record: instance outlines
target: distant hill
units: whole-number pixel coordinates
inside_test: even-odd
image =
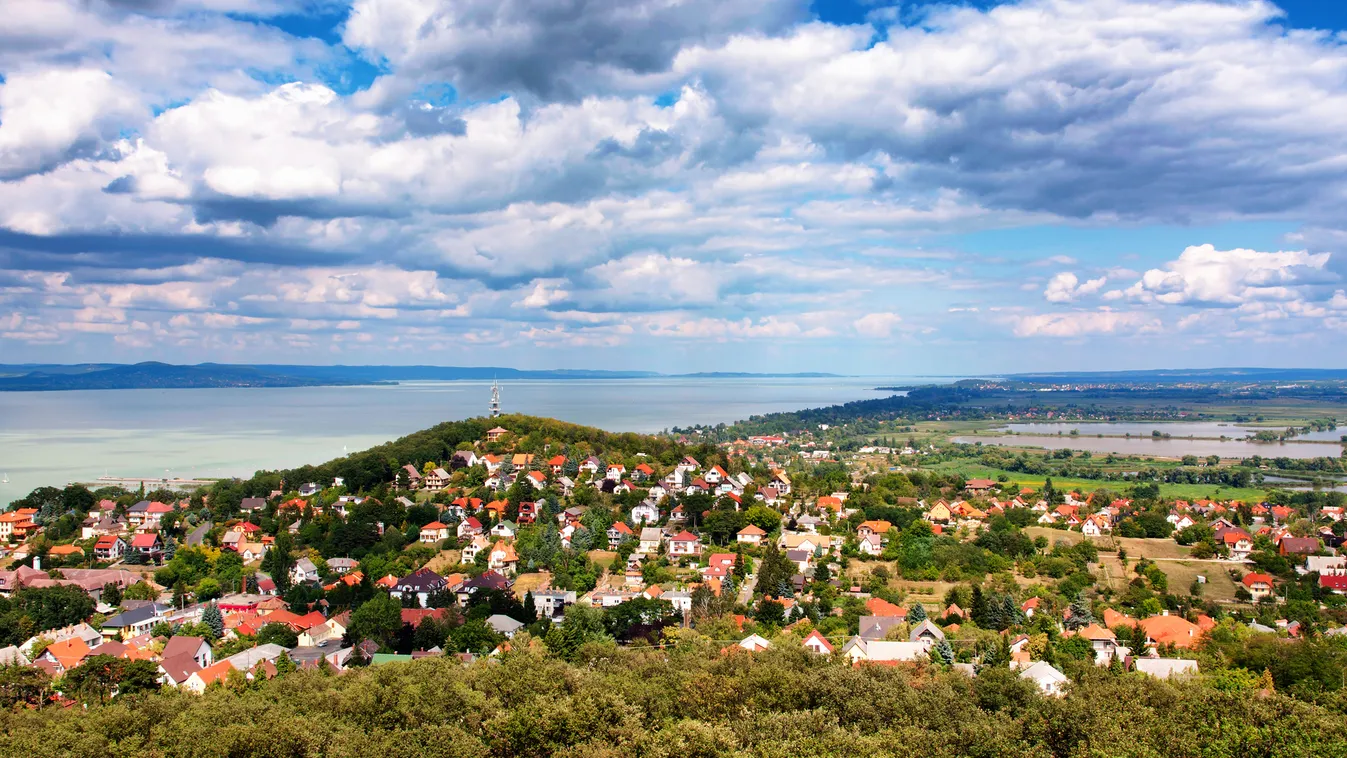
[[[189,366],[148,362],[131,365],[113,364],[48,364],[0,365],[0,391],[47,391],[125,389],[301,387],[368,385],[404,381],[507,380],[598,380],[650,378],[669,376],[647,371],[560,370],[524,370],[501,367],[372,366],[236,365],[209,363]],[[670,376],[694,378],[820,378],[834,375],[816,373],[788,374],[706,373]]]
[[[291,387],[362,384],[369,382],[332,379],[319,379],[269,372],[255,367],[214,365],[184,366],[148,362],[132,365],[90,366],[85,370],[69,370],[77,367],[56,367],[69,369],[64,371],[43,368],[16,375],[12,367],[4,367],[4,376],[0,376],[0,391],[41,391],[182,388],[226,388]]]
[[[1063,383],[1080,382],[1103,383],[1144,383],[1167,384],[1190,382],[1221,382],[1320,381],[1347,380],[1347,369],[1263,368],[1214,368],[1210,369],[1166,369],[1090,372],[1046,372],[1006,375],[1010,380],[1033,383]]]

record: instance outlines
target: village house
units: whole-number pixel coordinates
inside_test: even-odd
[[[702,548],[699,538],[695,535],[685,530],[669,539],[669,549],[668,554],[671,556],[700,556]]]
[[[518,562],[518,557],[512,544],[499,540],[491,549],[488,558],[488,565],[490,569],[498,571],[507,576],[511,576],[516,573]]]
[[[486,432],[486,442],[497,442],[504,436],[509,433],[508,430],[498,426],[491,429]]]
[[[125,554],[127,546],[120,536],[112,535],[104,535],[97,540],[94,547],[94,554],[96,559],[102,561],[115,561],[121,559]]]
[[[736,541],[740,543],[752,545],[757,545],[761,543],[763,538],[767,536],[767,532],[752,523],[737,532]]]
[[[427,608],[430,595],[446,589],[447,583],[444,577],[426,568],[421,568],[404,577],[400,578],[390,592],[393,597],[400,600],[407,596],[415,596],[418,607]]]
[[[490,546],[490,542],[485,535],[478,534],[473,537],[467,545],[463,546],[461,553],[461,562],[466,563],[471,563],[475,562],[477,555]]]
[[[610,549],[616,549],[624,540],[632,538],[634,534],[633,530],[624,522],[618,521],[613,524],[606,532]]]
[[[309,584],[317,581],[319,577],[318,569],[309,557],[302,557],[295,562],[291,572],[291,580],[292,584]]]
[[[1241,583],[1255,602],[1271,595],[1273,591],[1273,581],[1271,575],[1260,573],[1248,573],[1241,579]]]
[[[479,520],[475,517],[469,516],[459,523],[455,534],[460,538],[475,536],[483,533],[483,527]]]
[[[653,527],[646,527],[641,529],[639,542],[637,552],[648,555],[653,555],[658,553],[663,540],[663,532],[659,528]]]
[[[439,521],[432,521],[421,528],[419,536],[419,542],[427,544],[437,544],[449,538],[450,532],[447,525]]]

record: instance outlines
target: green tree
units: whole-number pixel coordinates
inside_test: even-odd
[[[1070,616],[1063,622],[1066,629],[1074,631],[1086,627],[1095,621],[1088,601],[1081,595],[1077,595],[1070,605]]]
[[[211,602],[203,609],[202,616],[202,623],[211,629],[213,639],[219,639],[223,636],[225,629],[223,618],[217,604]]]
[[[371,640],[379,644],[381,648],[391,649],[393,641],[402,626],[401,605],[388,594],[379,593],[363,604],[352,613],[351,620],[350,633],[355,641]]]

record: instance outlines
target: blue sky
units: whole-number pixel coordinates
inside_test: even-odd
[[[891,374],[1236,365],[1338,366],[1347,333],[1344,202],[1347,197],[1347,6],[1303,0],[1033,0],[931,4],[815,0],[492,0],[176,0],[10,0],[0,41],[0,362],[161,361],[403,363]]]

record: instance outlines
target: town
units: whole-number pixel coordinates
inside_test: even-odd
[[[1317,656],[1322,640],[1347,640],[1347,558],[1338,554],[1346,524],[1341,504],[1309,508],[1259,502],[1165,499],[1142,485],[1130,496],[1077,490],[923,472],[922,459],[939,453],[935,445],[834,450],[817,428],[701,444],[686,436],[611,435],[544,419],[500,415],[497,396],[490,417],[449,424],[319,467],[229,481],[192,493],[41,488],[0,516],[10,567],[0,573],[0,656],[12,704],[73,704],[164,688],[199,694],[313,669],[333,673],[429,658],[451,658],[466,666],[489,665],[523,648],[570,660],[588,643],[659,649],[700,641],[728,656],[792,647],[847,667],[874,665],[951,671],[975,678],[1008,671],[1048,697],[1060,697],[1092,670],[1175,680],[1214,676],[1235,688],[1306,690],[1341,686],[1326,673],[1305,681],[1266,666],[1265,644]],[[874,466],[876,456],[907,466]]]

